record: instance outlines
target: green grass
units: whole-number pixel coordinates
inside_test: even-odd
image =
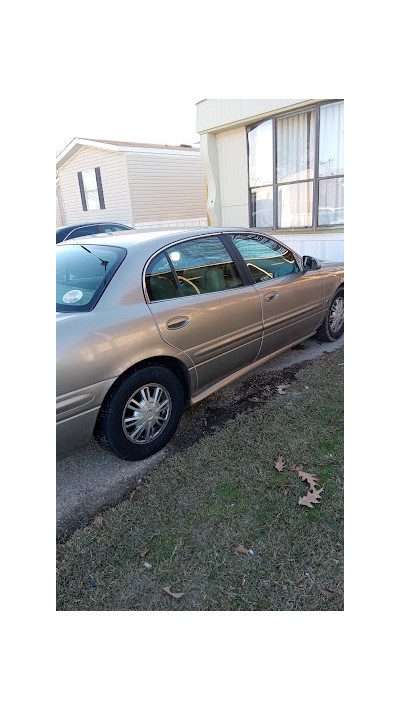
[[[343,610],[343,350],[338,350],[327,359],[322,359],[302,369],[284,395],[275,394],[251,410],[241,414],[178,455],[169,458],[142,483],[132,498],[98,516],[91,525],[74,533],[68,542],[57,547],[58,580],[57,591],[57,610]],[[298,505],[298,499],[307,493],[309,487],[288,467],[298,463],[318,478],[318,485],[324,487],[320,502],[311,509]],[[161,589],[169,585],[185,594],[179,600],[171,598]],[[283,455],[286,466],[280,474],[273,466],[279,453]],[[254,551],[254,555],[237,554],[233,549],[240,544]],[[140,554],[146,547],[151,549],[143,559]],[[151,569],[144,568],[144,560],[152,565]]]

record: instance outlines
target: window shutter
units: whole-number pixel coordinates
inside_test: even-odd
[[[100,172],[100,168],[98,166],[95,170],[97,184],[99,200],[100,205],[100,209],[105,209],[105,206],[104,197],[101,178]]]
[[[86,199],[83,182],[82,173],[83,172],[78,172],[78,178],[80,190],[82,205],[84,211],[88,210],[87,206]]]

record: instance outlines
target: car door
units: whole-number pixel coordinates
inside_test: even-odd
[[[216,234],[178,242],[154,257],[147,267],[145,279],[148,303],[162,338],[168,343],[190,357],[196,369],[199,391],[254,361],[258,356],[262,339],[262,314],[260,298],[253,284],[246,284],[241,273],[242,265],[238,267],[220,238]]]
[[[232,242],[239,252],[254,280],[256,289],[261,298],[263,317],[263,341],[259,356],[261,358],[314,332],[319,325],[324,301],[323,281],[318,271],[306,271],[301,268],[293,253],[285,246],[266,235],[243,234],[231,236]]]

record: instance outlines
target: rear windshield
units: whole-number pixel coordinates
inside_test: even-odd
[[[56,310],[64,312],[89,311],[94,307],[126,255],[126,250],[121,247],[91,245],[87,246],[65,243],[56,248],[57,261],[56,266]]]

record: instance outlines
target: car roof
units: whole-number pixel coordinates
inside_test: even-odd
[[[154,249],[157,249],[157,242],[161,247],[171,242],[183,239],[205,235],[209,235],[225,233],[229,234],[234,233],[245,234],[263,234],[261,230],[240,227],[224,228],[213,227],[215,228],[200,228],[196,230],[165,230],[153,231],[127,230],[123,232],[109,234],[106,238],[108,246],[119,246],[129,249],[154,240]],[[98,244],[105,247],[105,240],[104,236],[88,235],[89,236],[77,238],[60,244],[57,246],[72,244]]]

